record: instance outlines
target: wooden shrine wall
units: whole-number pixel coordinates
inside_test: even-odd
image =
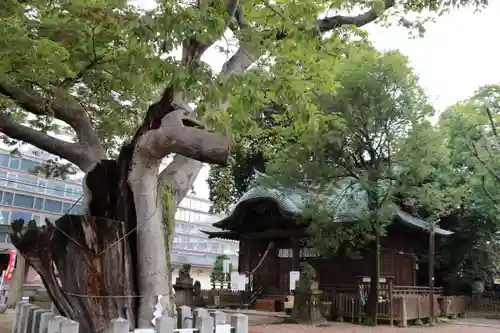
[[[293,267],[293,260],[291,251],[292,245],[291,240],[275,240],[275,246],[271,248],[268,254],[254,274],[254,289],[263,286],[266,294],[278,294],[287,293],[289,289],[289,273]],[[300,262],[306,261],[314,267],[318,276],[321,289],[326,289],[330,286],[342,284],[358,284],[360,276],[370,276],[371,258],[367,257],[352,258],[343,256],[339,256],[327,259],[310,256],[306,258],[301,258]],[[382,239],[381,260],[381,277],[394,277],[395,285],[406,286],[415,286],[415,269],[416,263],[413,253],[409,252],[411,244],[402,240],[395,239],[391,237],[391,239]],[[257,239],[250,241],[240,241],[239,269],[241,273],[254,270],[264,254],[271,240]]]

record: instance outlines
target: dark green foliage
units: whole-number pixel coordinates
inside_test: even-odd
[[[211,282],[230,282],[231,276],[230,272],[232,271],[232,264],[230,264],[230,270],[229,275],[228,273],[224,279],[223,266],[223,262],[224,260],[228,260],[230,259],[227,255],[223,254],[219,254],[216,258],[213,264],[212,268],[211,277],[210,275]]]

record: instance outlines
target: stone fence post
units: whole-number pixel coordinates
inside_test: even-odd
[[[178,308],[178,323],[176,323],[176,319],[164,316],[160,317],[155,320],[155,327],[150,329],[138,329],[134,331],[137,333],[141,332],[154,333],[173,333],[175,328],[179,328],[184,329],[186,333],[217,333],[218,328],[226,330],[230,325],[233,333],[248,333],[248,316],[241,314],[234,314],[230,316],[229,326],[227,322],[228,317],[226,313],[219,311],[208,311],[202,308],[197,308],[193,310],[189,307],[183,306]],[[46,309],[42,309],[32,304],[23,301],[17,303],[15,315],[13,319],[12,329],[12,333],[79,333],[79,323]],[[129,321],[120,317],[111,321],[109,325],[103,333],[129,333]]]

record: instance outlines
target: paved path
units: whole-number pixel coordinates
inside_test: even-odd
[[[396,327],[392,328],[387,326],[381,325],[376,327],[372,327],[342,323],[334,323],[328,326],[318,327],[305,325],[285,324],[262,325],[249,327],[249,333],[274,333],[278,332],[283,333],[343,333],[347,332],[352,333],[500,333],[500,326],[496,327],[492,326],[491,327],[477,324],[472,324],[468,325],[462,324],[457,325],[451,323],[439,325],[435,327],[416,327],[400,328]]]
[[[452,323],[459,325],[474,326],[481,327],[489,327],[496,328],[500,331],[500,320],[498,319],[494,319],[474,318],[466,318],[462,319],[458,319]]]

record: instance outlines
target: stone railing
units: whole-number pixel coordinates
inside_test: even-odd
[[[233,314],[228,317],[226,313],[219,311],[211,311],[201,308],[192,309],[186,306],[182,306],[178,308],[176,319],[164,316],[156,319],[155,328],[147,329],[148,333],[218,333],[248,333],[248,316],[241,314]],[[40,308],[28,302],[24,301],[17,303],[13,323],[12,333],[79,333],[79,323],[68,318],[60,315],[50,310]],[[129,333],[129,323],[127,319],[118,318],[111,321],[105,332],[112,333]],[[138,329],[133,333],[145,333],[144,329]]]

